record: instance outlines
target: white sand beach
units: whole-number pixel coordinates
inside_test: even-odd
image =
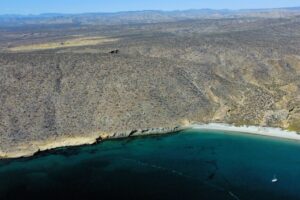
[[[299,140],[300,142],[300,136],[297,132],[284,130],[279,128],[266,127],[254,126],[237,126],[221,123],[211,123],[207,124],[194,124],[189,127],[193,129],[206,130],[212,130],[225,131],[236,132],[252,134],[259,135],[281,138],[292,140]]]

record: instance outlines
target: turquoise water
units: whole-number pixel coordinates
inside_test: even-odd
[[[43,153],[33,157],[13,160],[6,160],[0,161],[0,199],[84,199],[175,199],[207,199],[211,200],[228,199],[239,199],[243,200],[264,199],[280,200],[293,199],[300,199],[300,142],[295,142],[245,134],[214,132],[201,132],[193,130],[189,130],[175,134],[160,136],[108,141],[96,145],[70,148],[63,148]],[[275,183],[270,182],[275,174],[279,181]]]

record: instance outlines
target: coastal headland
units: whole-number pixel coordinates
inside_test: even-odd
[[[300,123],[300,8],[276,9],[237,11],[210,11],[196,10],[165,12],[148,11],[111,14],[54,15],[20,16],[0,16],[0,158],[8,158],[30,156],[38,152],[59,147],[92,144],[108,139],[142,135],[172,133],[188,127],[195,122],[194,128],[223,130],[245,132],[289,139],[299,139]],[[231,124],[239,128],[214,124],[210,123]],[[271,127],[276,129],[262,128],[256,127]]]

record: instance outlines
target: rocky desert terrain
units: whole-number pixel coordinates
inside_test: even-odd
[[[188,15],[170,13],[159,15],[150,12],[145,15],[141,12],[128,14],[127,18],[109,16],[117,22],[105,24],[99,14],[94,22],[92,15],[66,16],[47,16],[46,20],[42,18],[0,17],[0,122],[0,157],[16,157],[30,155],[36,152],[54,147],[87,143],[93,143],[101,139],[126,136],[136,134],[174,131],[180,126],[195,122],[199,123],[220,122],[238,125],[254,125],[276,127],[300,132],[300,9],[289,10],[251,11],[230,14],[224,11],[220,13],[208,13],[196,15],[194,10]]]

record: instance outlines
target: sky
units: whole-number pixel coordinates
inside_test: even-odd
[[[74,13],[97,12],[110,12],[125,11],[148,10],[175,10],[198,9],[206,8],[215,9],[240,9],[263,8],[293,7],[300,7],[300,0],[0,0],[0,14],[30,14],[53,13]]]

